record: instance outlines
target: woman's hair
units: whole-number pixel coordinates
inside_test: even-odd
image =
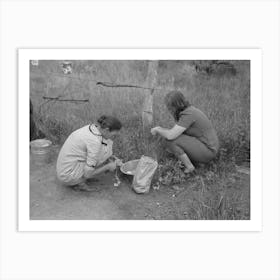
[[[180,113],[184,110],[190,106],[190,105],[189,101],[186,100],[183,94],[179,91],[170,91],[165,97],[165,102],[166,106],[168,109],[172,114],[176,121],[178,121],[180,116]]]
[[[110,132],[112,131],[116,131],[121,129],[122,127],[122,123],[116,118],[112,116],[104,115],[103,115],[99,117],[97,121],[101,128],[104,129],[108,128]]]

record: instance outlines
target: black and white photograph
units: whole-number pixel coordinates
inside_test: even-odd
[[[276,0],[174,0],[133,1],[121,0],[57,0],[0,0],[0,125],[1,129],[0,152],[0,279],[11,280],[143,280],[234,280],[280,280],[279,221],[280,110],[279,79],[280,63],[280,2]]]
[[[250,220],[250,60],[47,60],[30,60],[30,220],[37,220],[219,220]]]

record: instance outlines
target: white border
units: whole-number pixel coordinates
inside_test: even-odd
[[[261,231],[262,227],[262,153],[262,131],[261,127],[262,121],[262,76],[261,49],[18,49],[18,99],[19,103],[18,124],[19,133],[18,146],[19,157],[18,164],[18,195],[19,199],[18,212],[18,230],[21,231]],[[190,220],[170,221],[163,220],[155,221],[97,220],[87,221],[89,220],[47,220],[41,221],[29,219],[29,109],[29,60],[92,60],[106,60],[163,60],[175,59],[178,60],[200,60],[209,59],[222,60],[226,59],[235,60],[251,60],[251,220],[245,221],[194,221]]]

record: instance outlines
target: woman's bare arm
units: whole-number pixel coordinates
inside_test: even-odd
[[[152,134],[156,134],[156,133],[160,135],[164,138],[168,140],[173,140],[180,136],[186,129],[185,127],[180,126],[176,124],[173,128],[169,129],[164,128],[157,126],[159,127],[152,128],[151,132]]]
[[[85,165],[84,170],[84,177],[87,179],[89,179],[97,175],[106,171],[112,171],[114,169],[113,166],[114,162],[110,162],[110,163],[103,165],[102,167],[94,168],[87,165]]]

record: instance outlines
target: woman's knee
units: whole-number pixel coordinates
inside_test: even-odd
[[[198,150],[189,152],[189,155],[192,160],[198,163],[205,163],[205,164],[209,162],[215,158],[215,153],[213,153],[209,150],[203,150],[197,151]]]
[[[178,156],[185,153],[183,149],[177,144],[176,140],[165,140],[165,144],[166,148],[167,151],[174,154],[174,155]]]

